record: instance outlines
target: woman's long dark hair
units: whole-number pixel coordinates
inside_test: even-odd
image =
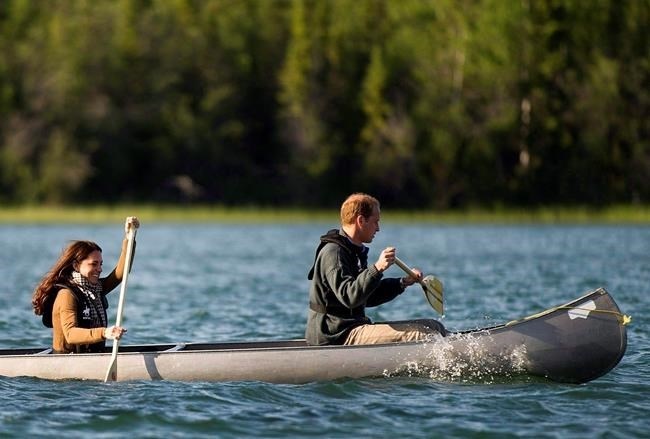
[[[92,252],[96,251],[103,252],[99,245],[91,241],[83,241],[74,241],[64,250],[59,258],[52,268],[43,278],[35,289],[32,299],[32,305],[36,315],[42,315],[44,311],[44,306],[49,295],[55,292],[55,284],[60,283],[66,283],[71,276],[75,268],[75,264],[79,264],[89,256]]]

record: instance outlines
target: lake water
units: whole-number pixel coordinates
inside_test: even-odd
[[[80,437],[356,437],[504,437],[611,438],[650,437],[648,414],[650,410],[650,226],[457,226],[392,224],[384,221],[369,254],[372,262],[384,246],[395,245],[402,260],[444,280],[446,295],[446,314],[442,321],[451,330],[469,329],[511,320],[563,303],[596,288],[604,286],[633,321],[628,327],[628,349],[620,364],[607,375],[584,385],[565,385],[533,377],[436,379],[425,376],[382,378],[293,385],[282,385],[253,382],[130,382],[106,383],[75,381],[56,382],[27,378],[0,378],[0,437],[51,436]],[[319,236],[335,224],[233,225],[221,224],[144,224],[139,231],[136,257],[127,292],[124,322],[129,331],[123,343],[197,342],[300,338],[303,334],[306,313],[309,270]],[[106,275],[116,262],[123,234],[122,224],[103,225],[25,226],[0,225],[0,348],[49,346],[52,335],[31,312],[31,291],[70,239],[91,239],[103,246]],[[392,302],[368,311],[375,321],[436,317],[416,285]],[[109,319],[114,322],[119,288],[110,295]],[[387,275],[402,276],[397,267],[392,267]]]

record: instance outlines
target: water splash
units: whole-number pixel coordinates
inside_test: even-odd
[[[388,377],[400,376],[421,377],[427,377],[436,381],[471,383],[475,382],[486,383],[492,383],[526,373],[527,356],[525,346],[521,345],[495,349],[496,345],[490,333],[483,333],[480,337],[470,334],[454,334],[444,338],[438,336],[424,344],[423,348],[429,351],[423,359],[416,361],[405,361],[402,366],[394,370],[385,370],[383,376]]]

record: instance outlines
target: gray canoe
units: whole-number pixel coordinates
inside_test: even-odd
[[[541,376],[558,382],[583,383],[597,378],[608,372],[618,364],[626,349],[626,316],[622,315],[614,300],[604,289],[598,289],[576,300],[531,316],[492,327],[451,333],[448,337],[436,336],[430,341],[356,346],[307,346],[304,340],[213,343],[195,343],[132,345],[120,345],[117,363],[117,380],[252,381],[279,383],[301,383],[330,380],[398,376],[421,376],[444,380],[464,379],[477,380],[523,375]],[[50,349],[0,349],[0,376],[15,377],[22,376],[55,379],[103,380],[111,358],[111,352],[92,354],[52,354]]]

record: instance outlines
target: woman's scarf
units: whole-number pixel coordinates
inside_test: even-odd
[[[76,271],[72,271],[72,280],[75,285],[79,287],[83,294],[89,299],[93,306],[89,307],[93,321],[99,321],[102,323],[102,327],[106,327],[107,325],[104,306],[102,299],[102,291],[103,291],[101,283],[93,284],[85,277]]]

